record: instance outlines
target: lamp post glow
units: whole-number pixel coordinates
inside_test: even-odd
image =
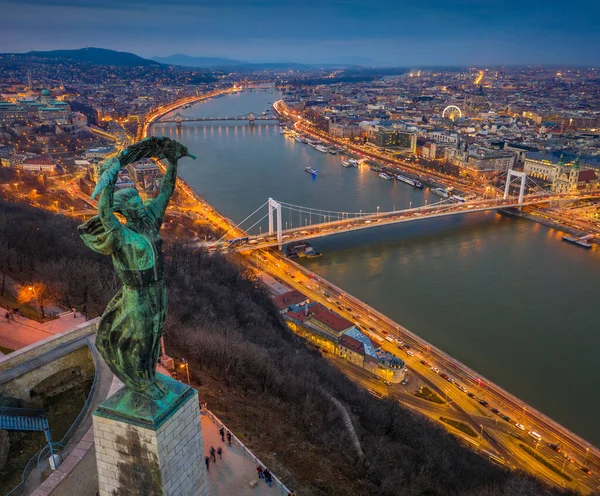
[[[181,359],[182,363],[180,364],[180,368],[185,368],[186,373],[187,377],[187,381],[188,385],[190,385],[189,366],[188,361],[185,359],[183,358]]]

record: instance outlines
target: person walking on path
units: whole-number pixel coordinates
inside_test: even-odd
[[[14,311],[11,309],[9,309],[8,313],[11,320],[14,321],[15,321],[14,315]]]
[[[221,426],[220,430],[219,431],[220,434],[223,442],[225,441],[225,432],[223,427]]]
[[[271,486],[272,488],[272,475],[270,471],[271,470],[269,470],[267,475],[265,479],[270,488]]]
[[[232,436],[230,431],[227,431],[227,440],[229,445],[231,446],[232,442],[231,444],[231,438]]]
[[[257,467],[258,477],[259,479],[263,479],[264,477],[263,473],[263,469],[260,465],[258,466]]]
[[[210,460],[211,459],[207,456],[205,456],[205,462],[207,470],[209,470]]]
[[[218,454],[220,459],[222,459],[222,455],[223,451],[220,445],[217,449],[217,454]]]
[[[212,459],[213,463],[216,463],[216,451],[214,447],[215,446],[211,446],[210,451],[210,456]]]
[[[10,312],[6,312],[5,315],[5,317],[8,324],[10,322],[9,313]]]

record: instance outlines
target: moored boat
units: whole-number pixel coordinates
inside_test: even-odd
[[[320,174],[318,170],[311,167],[305,167],[304,169],[305,171],[314,175]]]
[[[393,179],[393,177],[383,172],[381,172],[380,174],[379,172],[379,177],[385,180],[389,180]]]
[[[416,188],[422,189],[423,188],[423,184],[422,183],[418,181],[399,174],[397,174],[396,177],[398,180],[410,185]]]
[[[588,249],[592,247],[592,243],[591,245],[587,240],[593,238],[593,235],[589,235],[580,237],[579,238],[572,236],[568,236],[566,235],[562,237],[562,240],[579,246]]]
[[[442,188],[434,188],[430,191],[434,194],[443,198],[449,198],[449,192],[446,190]]]

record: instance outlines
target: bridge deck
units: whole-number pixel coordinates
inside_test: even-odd
[[[361,217],[352,217],[344,219],[283,230],[281,244],[274,235],[263,236],[264,242],[240,245],[230,248],[239,251],[246,251],[273,247],[295,241],[301,241],[348,232],[394,224],[441,217],[533,205],[563,199],[546,195],[540,195],[520,203],[514,199],[479,200],[463,203],[447,203],[393,212],[387,212],[375,214],[368,214]],[[248,242],[257,241],[258,236],[248,236]],[[220,246],[228,245],[228,241],[220,242]],[[208,246],[219,246],[216,242]]]
[[[165,123],[175,123],[198,122],[203,122],[226,121],[246,121],[250,122],[257,121],[277,121],[280,119],[276,117],[256,117],[252,119],[242,116],[240,117],[219,117],[197,118],[186,119],[176,120],[171,119],[165,120],[158,120],[154,122],[154,124]]]

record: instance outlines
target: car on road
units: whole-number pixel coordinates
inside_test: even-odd
[[[352,312],[352,308],[348,307],[346,307],[346,309],[348,312]]]
[[[408,378],[406,378],[402,380],[401,383],[403,385],[407,385],[409,381]]]
[[[505,421],[510,422],[511,420],[511,418],[509,416],[505,415],[500,415]]]
[[[450,377],[447,374],[443,373],[440,374],[440,375],[442,378],[447,380]]]
[[[420,359],[420,363],[426,366],[428,365],[428,362],[422,359],[421,361]]]
[[[468,392],[467,395],[472,398],[475,398],[475,394],[471,392]]]
[[[376,332],[376,329],[372,326],[370,326],[369,329],[370,330],[373,332]]]
[[[407,352],[406,350],[407,355],[412,356],[410,357],[414,356],[414,353],[412,351],[408,350]]]
[[[385,339],[389,342],[393,344],[394,344],[394,340],[390,337],[388,335]]]
[[[392,386],[392,383],[390,381],[386,380],[383,381],[385,385],[390,386]]]
[[[585,474],[590,475],[591,475],[591,470],[587,467],[582,466],[581,469]]]
[[[525,431],[525,426],[521,425],[523,424],[517,423],[514,425],[519,429],[523,431]]]
[[[431,369],[434,373],[439,374],[440,371],[439,370],[437,367],[432,367]]]
[[[558,453],[562,452],[559,444],[549,443],[548,446],[553,450]]]
[[[479,403],[485,407],[489,407],[489,403],[487,401],[483,400],[479,400]]]
[[[495,414],[499,415],[500,413],[500,411],[496,408],[492,408],[491,411]]]
[[[455,383],[455,384],[459,390],[460,390],[466,393],[468,392],[466,388],[463,386],[457,383]]]

